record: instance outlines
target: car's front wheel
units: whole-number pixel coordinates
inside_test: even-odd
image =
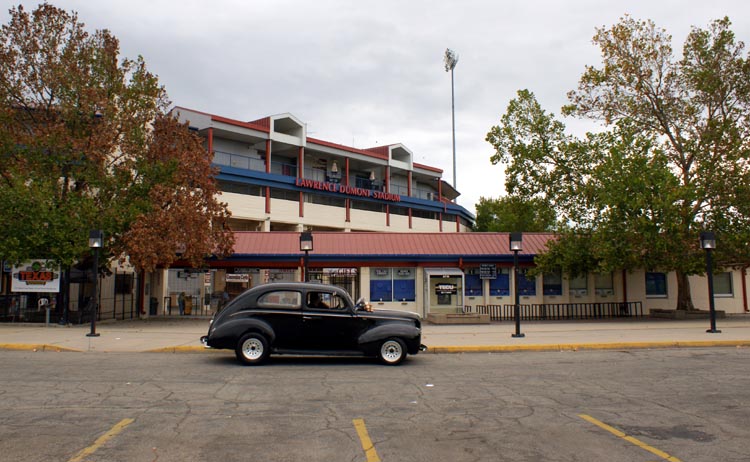
[[[383,364],[390,365],[396,365],[401,363],[407,356],[406,344],[400,338],[389,338],[381,343],[379,350],[379,359]]]
[[[269,347],[267,339],[262,334],[256,333],[248,333],[241,337],[236,347],[236,355],[238,360],[244,364],[249,365],[256,365],[261,363],[269,356]]]

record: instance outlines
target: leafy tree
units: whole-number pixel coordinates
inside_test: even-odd
[[[527,200],[523,200],[516,196],[506,196],[498,199],[480,197],[479,202],[476,207],[477,213],[475,231],[486,232],[536,231],[541,232],[553,230],[555,222],[555,211],[539,198],[534,198]]]
[[[181,257],[198,266],[211,253],[224,254],[231,250],[232,234],[224,227],[230,212],[216,198],[217,189],[209,158],[196,135],[168,115],[166,92],[147,69],[143,59],[119,59],[119,41],[105,29],[88,34],[75,13],[68,13],[49,4],[41,4],[30,14],[21,6],[10,9],[10,21],[0,29],[0,240],[0,256],[15,262],[33,258],[45,258],[69,266],[89,254],[88,230],[103,229],[106,239],[105,254],[118,259],[127,255],[135,266],[146,271],[175,262],[177,242],[184,247]]]
[[[678,279],[677,309],[693,309],[687,275],[704,272],[698,236],[702,229],[716,230],[720,244],[718,255],[723,264],[750,262],[747,243],[750,236],[750,172],[748,168],[750,131],[750,65],[744,53],[744,43],[735,41],[728,18],[714,21],[706,31],[695,27],[687,38],[680,61],[672,57],[671,37],[649,21],[637,21],[627,16],[611,28],[598,30],[593,40],[602,50],[603,68],[588,67],[581,78],[578,89],[569,93],[570,105],[563,108],[565,114],[601,121],[608,130],[579,140],[564,134],[564,125],[543,111],[530,92],[522,91],[510,105],[499,126],[492,129],[487,137],[497,150],[492,162],[508,163],[508,190],[522,197],[542,197],[552,204],[562,218],[561,237],[539,264],[561,266],[575,271],[643,268],[676,272]],[[583,257],[575,263],[575,248]]]

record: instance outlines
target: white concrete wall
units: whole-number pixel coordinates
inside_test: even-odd
[[[645,271],[639,270],[625,274],[627,290],[627,297],[624,292],[623,275],[621,271],[613,273],[613,294],[599,293],[595,286],[595,275],[588,274],[587,294],[574,294],[570,292],[570,280],[563,276],[562,295],[543,296],[543,275],[536,278],[536,296],[521,296],[519,301],[523,304],[602,303],[627,301],[632,302],[641,302],[643,306],[643,313],[647,315],[651,309],[675,309],[677,301],[677,278],[675,273],[667,273],[667,297],[646,296]],[[731,270],[732,278],[732,295],[715,295],[715,306],[717,310],[722,310],[729,314],[737,314],[744,313],[744,307],[742,285],[742,275],[740,270]],[[689,280],[693,302],[696,308],[703,310],[709,309],[707,280],[705,276],[691,276]],[[511,269],[511,295],[505,297],[489,296],[489,281],[483,282],[483,296],[466,297],[465,305],[500,305],[513,303],[513,282]],[[750,285],[750,277],[746,276],[746,285]]]
[[[382,213],[350,208],[351,222],[346,222],[346,211],[344,207],[340,207],[304,202],[304,217],[299,218],[299,203],[293,200],[271,199],[271,215],[273,223],[299,223],[309,226],[320,226],[344,230],[349,229],[364,231],[395,232],[440,232],[440,222],[436,220],[412,217],[412,228],[409,228],[409,218],[405,215],[390,214],[390,226],[386,226],[386,215]],[[223,192],[219,197],[220,201],[227,203],[233,219],[242,220],[264,221],[268,216],[265,212],[265,197],[248,195],[228,192]],[[456,221],[443,221],[443,232],[448,233],[456,232]],[[460,232],[471,232],[470,228],[460,224]]]
[[[266,216],[265,211],[265,198],[260,196],[254,196],[234,193],[224,192],[218,199],[227,203],[229,209],[232,213],[233,218],[242,219],[264,220]]]
[[[409,230],[409,221],[408,216],[391,214],[390,217],[390,224],[389,231],[405,231]]]
[[[346,209],[342,207],[334,207],[325,205],[310,203],[304,203],[304,218],[300,221],[305,225],[343,228],[347,227],[346,218]],[[278,216],[274,213],[275,220]],[[274,208],[272,211],[276,212]]]
[[[374,212],[351,208],[350,213],[351,223],[348,225],[353,229],[362,230],[383,231],[381,232],[390,231],[397,231],[394,229],[389,229],[386,225],[386,218],[384,213]]]
[[[417,232],[439,232],[439,220],[432,220],[416,217],[412,217],[412,231]]]

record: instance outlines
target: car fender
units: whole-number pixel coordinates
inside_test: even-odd
[[[409,340],[410,339],[418,338],[421,334],[421,330],[415,326],[404,324],[386,324],[372,328],[359,336],[358,341],[359,345],[364,345],[384,340],[391,337],[397,337]]]
[[[225,321],[213,331],[209,337],[209,346],[213,340],[220,343],[223,339],[232,338],[237,339],[246,332],[256,331],[262,334],[266,337],[270,344],[273,344],[276,336],[270,324],[260,319],[249,317],[245,317]],[[233,345],[227,345],[228,348],[233,348]]]

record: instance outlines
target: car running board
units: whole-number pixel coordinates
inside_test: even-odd
[[[354,350],[307,350],[285,349],[273,349],[271,354],[284,355],[307,356],[334,356],[357,357],[366,357],[367,355],[360,351]]]

